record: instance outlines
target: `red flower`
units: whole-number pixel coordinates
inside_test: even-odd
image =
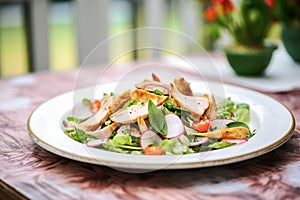
[[[229,13],[235,9],[234,4],[229,0],[223,0],[223,12],[224,14],[228,14]]]
[[[204,16],[206,20],[211,22],[216,20],[217,16],[216,10],[215,10],[213,6],[209,6],[211,7],[207,7],[205,11]]]
[[[265,0],[265,2],[272,10],[275,6],[275,1],[273,0]]]

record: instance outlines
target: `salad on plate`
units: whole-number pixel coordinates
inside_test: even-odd
[[[93,148],[98,148],[119,153],[134,154],[157,155],[178,155],[195,153],[220,149],[246,142],[255,134],[255,130],[251,131],[248,125],[250,121],[250,106],[245,103],[232,101],[229,97],[217,103],[213,95],[205,94],[198,94],[191,90],[190,84],[182,77],[177,78],[171,83],[168,84],[161,81],[157,75],[152,74],[152,79],[146,79],[143,81],[135,84],[135,89],[126,91],[122,94],[117,96],[112,93],[108,94],[103,94],[103,99],[91,99],[83,98],[81,103],[77,104],[74,108],[77,113],[87,113],[85,117],[79,117],[75,115],[67,117],[63,122],[64,132],[72,139]]]

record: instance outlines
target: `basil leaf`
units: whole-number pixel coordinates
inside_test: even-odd
[[[148,104],[148,109],[150,125],[152,126],[155,131],[160,133],[164,135],[167,135],[167,125],[165,119],[165,118],[162,111],[158,109],[154,103],[150,100]]]

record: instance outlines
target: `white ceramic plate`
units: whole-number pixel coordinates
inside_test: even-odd
[[[133,155],[111,152],[94,148],[90,148],[83,144],[77,142],[65,135],[62,129],[62,119],[69,113],[73,106],[74,92],[69,92],[58,96],[44,103],[35,110],[28,119],[28,129],[29,133],[35,142],[46,150],[61,156],[79,161],[119,168],[156,170],[159,169],[172,169],[195,168],[222,165],[241,161],[256,157],[271,151],[283,144],[291,137],[295,126],[295,121],[293,116],[287,108],[275,100],[265,95],[251,90],[229,85],[223,85],[225,97],[231,97],[233,101],[248,103],[251,108],[251,117],[250,128],[256,129],[256,133],[248,142],[219,150],[179,156],[169,156],[165,155],[159,156]],[[101,94],[114,91],[116,84],[112,83],[96,88],[96,94]],[[83,88],[75,93],[83,98],[88,94],[94,93],[94,88]],[[203,83],[195,82],[191,82],[192,89],[199,89]]]

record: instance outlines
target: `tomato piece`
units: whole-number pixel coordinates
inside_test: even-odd
[[[156,146],[149,146],[145,148],[144,151],[146,155],[160,155],[164,152],[163,151],[162,147]]]
[[[205,132],[209,129],[210,125],[210,120],[208,119],[201,119],[203,120],[193,122],[192,127],[194,129],[198,131],[199,132]]]
[[[93,114],[97,113],[97,112],[100,108],[101,106],[101,102],[99,100],[95,100],[90,104],[89,109]]]

